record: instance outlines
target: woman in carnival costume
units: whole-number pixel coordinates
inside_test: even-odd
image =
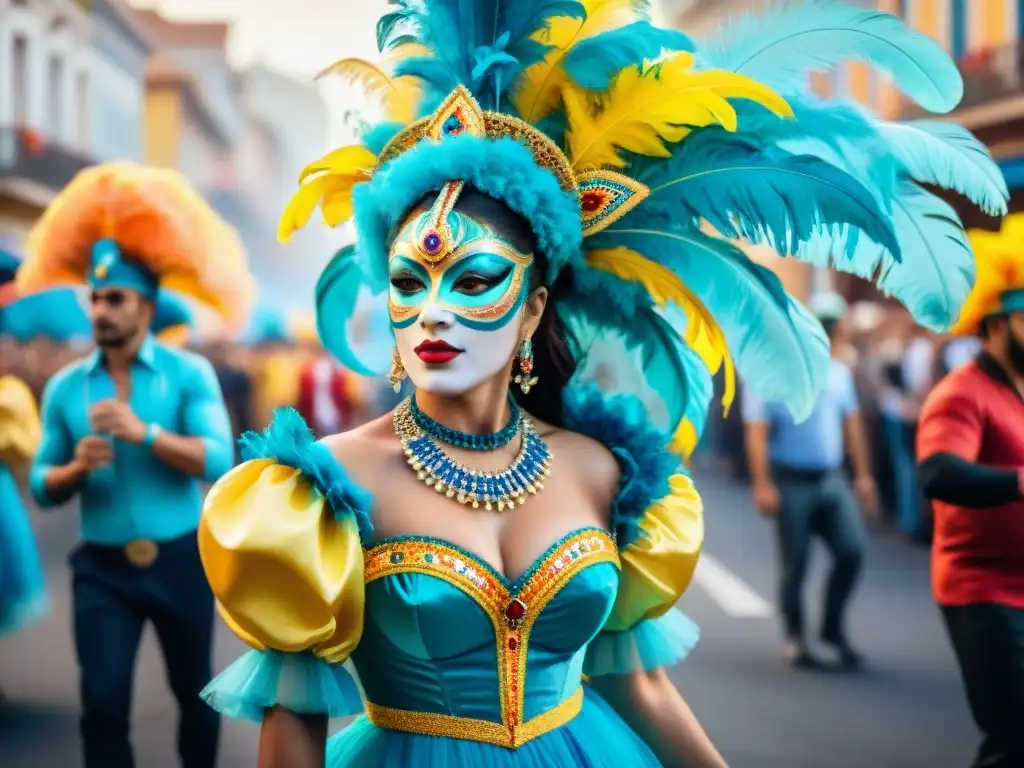
[[[326,348],[356,372],[373,373],[371,355],[355,353],[346,329],[362,290],[386,296],[395,339],[393,381],[411,378],[416,392],[389,416],[317,443],[294,412],[282,411],[267,432],[244,439],[248,460],[219,482],[207,498],[200,530],[200,551],[224,619],[253,649],[208,686],[207,700],[222,712],[263,722],[260,765],[299,768],[324,764],[327,717],[366,712],[326,745],[329,766],[718,766],[724,763],[664,671],[684,657],[696,640],[695,627],[672,607],[689,585],[703,538],[701,502],[682,464],[700,435],[711,400],[711,374],[725,367],[727,401],[732,400],[733,362],[761,398],[786,402],[799,419],[807,415],[829,369],[829,346],[820,326],[779,284],[724,237],[768,243],[782,253],[872,276],[932,328],[950,325],[973,281],[973,258],[954,212],[915,181],[952,186],[993,210],[1002,210],[1006,191],[989,159],[967,132],[942,124],[886,125],[850,108],[821,104],[805,93],[806,74],[852,57],[874,61],[925,107],[948,112],[962,95],[958,72],[938,47],[891,16],[830,3],[806,3],[742,21],[705,46],[650,24],[645,2],[618,0],[496,2],[401,0],[378,24],[378,43],[392,60],[390,71],[359,61],[340,61],[329,71],[362,81],[381,99],[389,119],[308,167],[281,224],[282,237],[306,223],[318,203],[331,226],[355,217],[359,244],[333,259],[316,288],[317,325]],[[360,687],[344,668],[352,660]]]
[[[26,384],[9,373],[4,362],[0,360],[0,635],[12,633],[46,614],[48,600],[43,570],[34,533],[13,473],[30,463],[39,445],[41,434],[39,416],[34,396]],[[7,252],[0,250],[0,308],[15,295],[10,289],[20,260]],[[0,313],[0,336],[5,334]]]

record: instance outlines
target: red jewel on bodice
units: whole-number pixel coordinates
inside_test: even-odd
[[[512,599],[505,608],[504,613],[505,618],[512,624],[517,624],[521,622],[525,616],[527,608],[526,604],[517,598]]]
[[[514,651],[518,648],[518,640],[514,637],[510,637],[508,640],[508,646],[509,650]]]

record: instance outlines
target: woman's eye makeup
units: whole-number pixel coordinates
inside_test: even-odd
[[[468,273],[458,278],[455,282],[453,287],[458,292],[469,295],[475,295],[483,293],[503,281],[506,275],[484,275],[476,273]]]
[[[424,290],[426,286],[423,283],[420,278],[408,273],[401,273],[390,277],[391,285],[399,291],[403,293],[412,294]]]

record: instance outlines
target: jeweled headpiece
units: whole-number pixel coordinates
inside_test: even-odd
[[[784,291],[777,277],[734,245],[737,240],[769,245],[780,254],[878,279],[879,288],[904,302],[920,323],[939,329],[952,325],[974,280],[974,259],[956,213],[923,185],[950,186],[991,213],[1005,213],[1006,187],[983,146],[962,128],[931,121],[890,125],[852,106],[820,101],[806,89],[807,75],[855,58],[885,70],[908,96],[933,112],[949,112],[963,95],[960,74],[939,46],[889,14],[829,0],[794,2],[732,23],[721,36],[697,45],[681,32],[654,27],[643,0],[486,0],[395,0],[377,28],[385,66],[346,58],[323,72],[359,81],[382,102],[387,119],[367,129],[361,145],[340,148],[308,167],[279,227],[283,238],[306,223],[318,203],[330,226],[355,217],[359,248],[326,269],[317,293],[321,328],[331,328],[330,348],[346,365],[371,374],[343,337],[361,287],[383,292],[390,241],[412,205],[456,180],[495,198],[531,222],[550,280],[568,273],[570,289],[560,294],[555,307],[578,343],[582,379],[598,377],[590,362],[613,355],[622,363],[600,381],[606,390],[632,393],[658,414],[682,454],[692,448],[704,425],[714,371],[726,367],[726,403],[732,398],[731,359],[761,398],[785,402],[798,418],[808,414],[829,370],[828,342],[818,322]]]

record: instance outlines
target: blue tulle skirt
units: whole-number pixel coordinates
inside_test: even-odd
[[[0,462],[0,634],[12,633],[45,614],[48,608],[48,600],[42,566],[34,533],[17,487],[8,469]]]
[[[660,763],[648,747],[592,688],[584,685],[584,699],[580,713],[567,724],[532,740],[515,750],[484,743],[388,730],[374,726],[364,715],[329,740],[326,768],[390,768],[400,766],[414,766],[418,768],[455,768],[459,766],[470,768],[660,768]]]

